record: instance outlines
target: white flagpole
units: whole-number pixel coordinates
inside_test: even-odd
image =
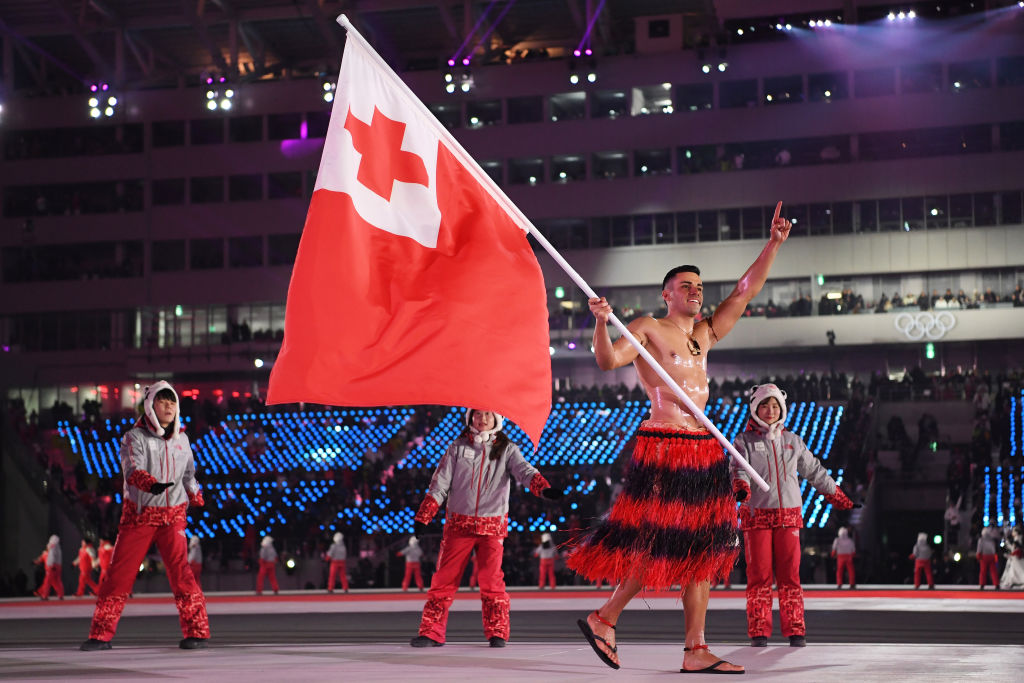
[[[412,105],[425,115],[439,137],[451,150],[463,165],[515,221],[520,228],[532,235],[544,249],[589,298],[598,298],[597,294],[579,274],[560,254],[461,145],[412,91],[383,60],[342,13],[336,20],[347,32],[348,39],[355,40],[379,70],[392,84],[406,95]],[[717,439],[762,490],[769,491],[769,485],[757,473],[713,423],[641,344],[615,315],[611,314],[608,319],[636,349],[639,354],[677,396],[687,408]]]

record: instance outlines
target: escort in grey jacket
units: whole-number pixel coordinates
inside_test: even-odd
[[[490,459],[492,441],[477,444],[471,435],[456,439],[442,457],[434,473],[425,498],[416,516],[417,521],[428,523],[447,500],[446,533],[461,533],[506,536],[509,493],[513,477],[521,486],[528,486],[536,496],[549,485],[536,469],[526,461],[517,445],[510,441],[497,459]]]
[[[343,541],[333,542],[327,551],[327,559],[331,561],[345,561],[347,558],[347,549]]]
[[[920,538],[924,534],[919,534],[918,540],[913,549],[911,555],[915,560],[922,561],[926,561],[932,559],[933,550],[925,538]]]
[[[45,564],[47,568],[62,565],[62,552],[58,536],[52,535],[50,541],[47,546],[47,554]]]
[[[764,491],[758,486],[750,487],[750,475],[735,463],[731,465],[734,488],[742,488],[750,493],[740,511],[743,529],[756,529],[803,526],[801,507],[800,477],[806,479],[811,486],[833,503],[838,496],[849,502],[820,461],[812,454],[799,436],[787,430],[781,430],[776,438],[772,439],[754,426],[736,437],[734,444],[737,450],[769,485],[769,491]]]
[[[159,425],[153,407],[153,400],[159,390],[168,389],[177,396],[170,384],[160,380],[147,388],[144,403],[144,414],[122,440],[120,457],[124,478],[124,503],[121,525],[161,525],[184,520],[188,504],[203,505],[200,487],[196,480],[194,458],[188,438],[180,429],[180,411],[169,428],[172,434],[165,439],[165,430]],[[149,493],[155,483],[173,483],[171,487],[159,493]]]

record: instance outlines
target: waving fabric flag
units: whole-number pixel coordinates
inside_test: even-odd
[[[289,286],[284,342],[271,374],[267,404],[298,402],[359,406],[407,404],[444,404],[494,410],[514,420],[537,443],[550,410],[551,378],[546,298],[542,274],[516,210],[454,139],[354,30],[349,29],[322,160]]]

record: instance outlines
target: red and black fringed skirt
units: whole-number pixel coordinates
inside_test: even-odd
[[[645,422],[640,427],[622,491],[605,521],[578,541],[567,563],[574,571],[592,581],[603,579],[613,584],[634,577],[647,589],[660,589],[707,580],[716,582],[732,569],[738,553],[737,517],[735,499],[731,487],[728,460],[716,438],[709,433],[650,426]]]

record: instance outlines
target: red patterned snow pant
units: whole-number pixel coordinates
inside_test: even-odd
[[[556,585],[555,581],[554,564],[554,558],[550,558],[546,559],[542,558],[539,561],[539,588],[544,588],[546,580],[547,579],[550,584],[550,588],[554,589]]]
[[[421,564],[418,562],[406,562],[404,575],[401,586],[403,591],[407,591],[411,581],[415,579],[415,583],[421,591],[424,587],[421,571]]]
[[[64,589],[62,579],[62,566],[58,565],[46,566],[44,580],[37,593],[42,599],[47,599],[51,588],[61,600],[64,598]]]
[[[799,576],[800,549],[799,528],[787,527],[770,529],[753,529],[744,531],[747,584],[746,590],[748,630],[749,637],[770,636],[772,632],[772,583],[773,573],[778,592],[782,634],[787,637],[794,635],[806,635],[803,596]]]
[[[985,586],[986,574],[990,577],[992,585],[998,587],[999,583],[997,575],[997,555],[979,554],[977,556],[980,563],[979,582],[979,586]]]
[[[510,599],[505,586],[503,573],[501,567],[504,539],[496,536],[471,535],[463,536],[449,534],[446,527],[438,560],[438,567],[432,578],[427,601],[423,611],[419,633],[438,642],[445,642],[448,612],[472,550],[476,550],[478,574],[482,604],[482,619],[485,638],[498,637],[508,640],[510,631],[509,620]]]
[[[337,577],[340,577],[341,586],[344,591],[349,591],[349,585],[346,570],[346,563],[343,559],[339,561],[331,561],[330,565],[328,583],[328,591],[333,591]]]
[[[915,589],[921,585],[921,578],[922,572],[925,576],[929,587],[934,586],[934,582],[931,565],[931,559],[926,560],[915,559],[914,580]]]
[[[210,638],[210,631],[204,596],[187,562],[187,541],[184,533],[185,525],[183,521],[161,526],[121,526],[115,543],[112,560],[107,574],[100,585],[89,635],[91,639],[109,641],[114,637],[118,622],[141,565],[150,546],[155,542],[164,564],[179,614],[179,621],[183,636],[187,638]]]
[[[844,571],[851,587],[856,585],[855,573],[852,554],[837,554],[836,558],[837,562],[836,569],[836,582],[838,588],[843,584]]]
[[[276,561],[269,561],[259,560],[259,569],[257,579],[256,590],[257,594],[262,594],[263,587],[265,578],[269,579],[270,586],[276,594],[279,590],[279,586],[276,575]]]

